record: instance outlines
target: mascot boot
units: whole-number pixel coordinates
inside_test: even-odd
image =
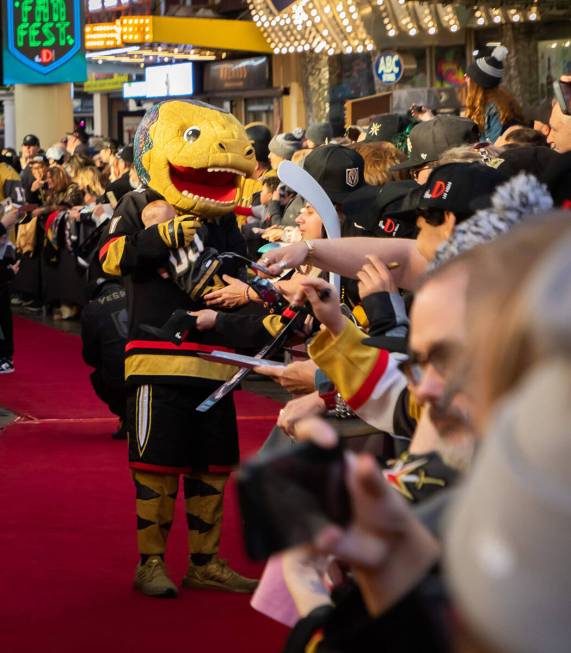
[[[165,552],[168,534],[172,525],[178,486],[178,476],[145,472],[138,470],[133,470],[132,474],[136,490],[137,528],[137,542],[141,560],[135,571],[134,588],[145,595],[163,598],[175,598],[179,592],[169,576],[163,558]]]
[[[227,475],[201,473],[185,476],[184,485],[188,531],[189,551],[190,551],[188,572],[183,581],[183,587],[198,589],[210,589],[243,593],[251,593],[257,588],[257,580],[246,578],[231,569],[226,561],[218,557],[223,508],[224,487],[228,478]]]

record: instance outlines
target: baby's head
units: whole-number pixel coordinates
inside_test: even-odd
[[[164,200],[156,200],[146,205],[141,214],[141,218],[145,227],[145,228],[168,221],[176,217],[176,212],[173,206]]]

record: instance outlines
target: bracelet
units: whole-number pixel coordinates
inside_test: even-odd
[[[307,248],[308,252],[304,260],[304,264],[310,262],[310,260],[315,251],[315,248],[312,240],[305,240],[303,241]]]
[[[247,285],[244,292],[244,298],[247,304],[248,303],[251,301],[249,294],[250,286]]]
[[[339,419],[345,419],[355,417],[355,414],[343,398],[340,393],[337,393],[336,398],[335,417]]]

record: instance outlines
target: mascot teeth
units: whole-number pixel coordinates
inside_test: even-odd
[[[211,173],[214,172],[225,172],[242,176],[246,177],[246,173],[242,171],[237,170],[228,168],[214,167],[210,167],[206,170]]]

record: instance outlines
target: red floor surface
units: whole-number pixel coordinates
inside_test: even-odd
[[[134,495],[126,463],[126,443],[112,441],[109,435],[115,424],[89,388],[88,371],[80,359],[80,338],[21,319],[16,319],[16,374],[0,377],[0,405],[28,416],[0,433],[0,549],[3,557],[0,573],[0,650],[4,653],[86,653],[108,651],[142,653],[164,651],[278,653],[287,635],[286,629],[251,610],[248,596],[203,591],[182,592],[177,600],[154,600],[136,594],[130,586],[136,561]],[[237,396],[242,454],[247,455],[258,448],[272,426],[276,403],[241,391]],[[227,495],[221,554],[243,573],[257,575],[262,569],[247,560],[243,552],[234,488],[231,483]],[[167,559],[173,578],[178,581],[185,573],[186,543],[182,502],[170,539]]]

